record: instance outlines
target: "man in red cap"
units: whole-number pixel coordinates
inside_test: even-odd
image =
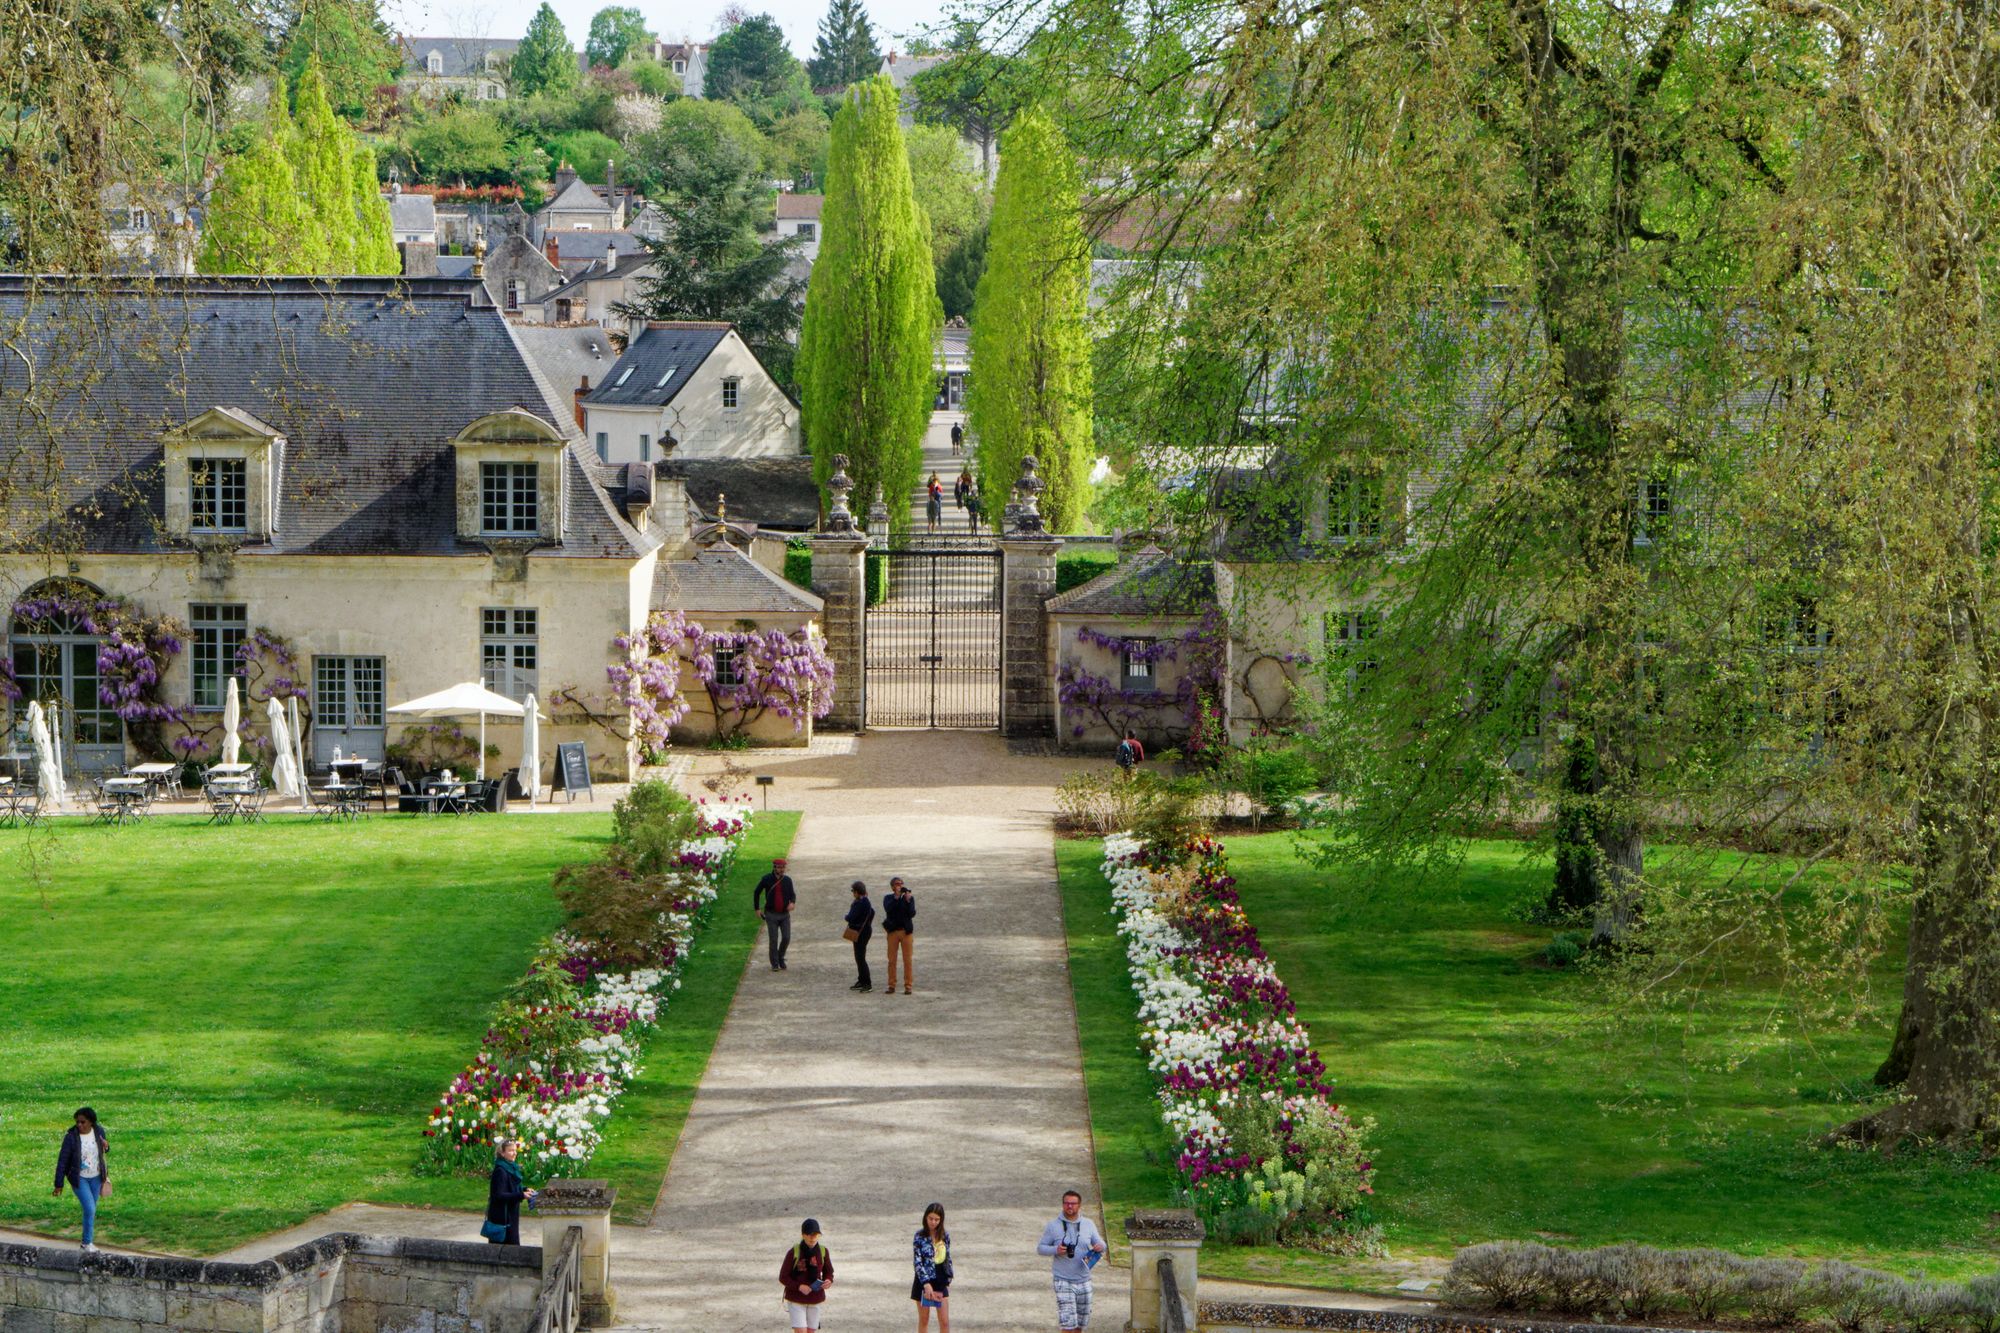
[[[758,911],[767,925],[770,963],[773,971],[786,970],[785,956],[788,951],[791,933],[791,914],[796,903],[796,894],[793,882],[786,872],[787,862],[784,857],[773,859],[771,872],[762,877],[753,891],[753,911]]]

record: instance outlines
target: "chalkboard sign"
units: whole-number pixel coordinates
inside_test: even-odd
[[[566,791],[572,803],[579,790],[588,794],[594,802],[594,794],[589,776],[584,742],[558,743],[555,782],[556,789]]]

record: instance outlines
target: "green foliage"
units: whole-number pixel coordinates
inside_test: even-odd
[[[309,0],[300,6],[279,50],[278,67],[293,90],[299,87],[310,63],[318,66],[325,81],[325,95],[335,111],[351,121],[367,116],[378,89],[393,85],[401,64],[401,54],[394,34],[370,0]]]
[[[586,61],[590,66],[617,69],[625,63],[629,54],[647,44],[651,39],[641,10],[627,6],[608,6],[596,12],[591,21],[585,46]]]
[[[624,969],[660,966],[664,952],[678,944],[663,924],[671,910],[689,897],[699,880],[675,868],[642,872],[618,856],[564,867],[555,877],[555,893],[564,909],[569,929],[588,944],[592,955]]]
[[[395,245],[392,219],[388,203],[381,193],[374,151],[366,145],[356,143],[350,159],[351,201],[358,223],[353,254],[354,271],[360,274],[393,275],[401,272],[401,260]]]
[[[781,27],[770,14],[759,14],[746,19],[718,36],[708,52],[704,84],[704,98],[729,102],[743,109],[759,126],[767,126],[786,114],[816,105],[802,65],[790,51]]]
[[[1040,508],[1050,531],[1069,532],[1079,527],[1089,501],[1088,475],[1092,462],[1092,361],[1088,311],[1089,253],[1083,238],[1079,203],[1080,183],[1075,158],[1055,123],[1040,110],[1029,110],[1007,130],[995,196],[987,265],[979,285],[970,334],[970,359],[978,368],[968,384],[967,416],[988,513],[1001,514],[1025,457],[1037,457],[1045,487]]]
[[[1106,550],[1085,548],[1063,552],[1057,559],[1055,593],[1061,593],[1082,585],[1115,567],[1119,561],[1116,553]]]
[[[542,93],[574,91],[581,81],[577,58],[561,22],[550,5],[544,0],[532,18],[509,63],[508,74],[509,90],[519,98]]]
[[[643,874],[661,873],[673,865],[682,846],[695,838],[700,823],[694,804],[672,786],[654,779],[635,784],[613,807],[613,843],[622,862]]]
[[[887,600],[890,582],[889,561],[885,552],[869,551],[864,558],[864,576],[865,582],[864,605],[870,607],[879,605]]]
[[[984,179],[967,152],[965,144],[954,131],[937,125],[917,124],[905,133],[914,196],[930,225],[931,248],[942,275],[944,258],[956,251],[986,225],[988,201]]]
[[[310,231],[316,236],[320,250],[316,271],[340,274],[356,272],[356,250],[361,243],[360,222],[353,190],[353,134],[332,110],[318,61],[310,59],[298,82],[295,110],[295,131],[288,146]]]
[[[424,120],[409,133],[407,145],[413,170],[426,182],[470,185],[513,183],[517,156],[503,124],[495,114],[484,110],[452,109]]]
[[[1569,967],[1580,961],[1589,938],[1581,932],[1567,931],[1556,934],[1544,948],[1544,959],[1550,965],[1556,967]]]
[[[871,497],[878,483],[889,497],[911,493],[917,485],[933,393],[933,348],[942,323],[926,223],[913,198],[908,159],[897,120],[899,101],[887,77],[878,76],[850,86],[834,122],[819,254],[812,272],[799,352],[805,433],[815,461],[815,477],[824,487],[835,453],[847,454],[859,497]],[[907,506],[891,505],[891,523],[900,529],[910,522]]]
[[[563,1057],[584,1040],[594,1035],[594,1030],[576,1011],[582,997],[573,979],[554,958],[539,959],[526,976],[509,988],[506,999],[496,1010],[485,1048],[492,1054],[496,1067],[503,1073],[526,1072],[532,1065],[544,1071],[563,1067]]]
[[[809,543],[794,542],[787,545],[783,568],[783,577],[796,586],[810,591],[812,587],[813,554]]]
[[[795,193],[817,192],[825,180],[830,143],[830,122],[821,111],[815,108],[791,113],[773,122],[766,135],[766,159],[772,176],[782,180],[792,180]]]
[[[978,284],[984,273],[989,229],[983,222],[953,248],[937,256],[937,285],[942,310],[946,318],[969,318],[974,308]]]
[[[808,64],[809,80],[815,89],[838,91],[877,72],[882,58],[874,38],[871,25],[861,0],[829,0],[827,11],[820,22],[814,53]]]
[[[623,157],[623,151],[617,140],[595,130],[573,130],[549,140],[544,147],[552,164],[568,163],[584,181],[595,184],[605,184],[607,177],[607,164]]]
[[[1229,783],[1251,799],[1267,807],[1278,808],[1287,800],[1319,789],[1328,775],[1316,750],[1292,737],[1274,735],[1254,738],[1248,744],[1230,753],[1228,761]]]
[[[992,146],[1022,108],[1034,100],[1037,78],[1025,62],[993,52],[983,44],[978,23],[963,18],[955,24],[951,39],[945,45],[952,57],[916,75],[910,82],[919,120],[953,128],[981,146],[982,170],[990,163]]]
[[[253,137],[246,148],[226,161],[211,198],[198,264],[203,273],[287,273],[323,271],[325,252],[302,193],[289,150],[296,135],[281,94],[271,97],[263,134]]]
[[[650,59],[639,59],[631,61],[621,68],[639,91],[653,98],[664,99],[678,96],[683,92],[680,78],[666,64]]]

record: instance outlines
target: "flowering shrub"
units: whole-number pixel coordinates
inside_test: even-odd
[[[1156,856],[1129,834],[1107,837],[1104,863],[1138,1001],[1138,1017],[1150,1066],[1159,1078],[1163,1120],[1180,1142],[1178,1165],[1191,1201],[1218,1235],[1231,1239],[1296,1241],[1359,1230],[1358,1206],[1372,1190],[1363,1144],[1369,1125],[1350,1120],[1332,1100],[1324,1066],[1239,902],[1219,844],[1204,837],[1172,857]]]
[[[162,701],[160,691],[168,659],[182,652],[187,638],[186,626],[169,616],[147,616],[122,598],[99,595],[81,584],[52,589],[47,585],[12,604],[12,623],[29,628],[60,626],[100,638],[96,656],[99,701],[116,712],[142,750],[155,757],[167,754],[159,730],[166,724],[185,721],[191,710]],[[0,659],[0,699],[17,700],[23,695],[9,660]]]
[[[623,656],[606,669],[614,693],[630,714],[632,734],[645,754],[666,750],[671,729],[687,715],[689,705],[681,690],[685,671],[691,671],[709,696],[718,738],[731,737],[770,711],[791,722],[794,732],[802,731],[808,719],[827,716],[834,701],[834,666],[821,638],[813,631],[710,631],[676,611],[654,612],[638,635],[621,635],[614,641]]]
[[[1121,659],[1148,663],[1177,662],[1183,665],[1170,691],[1127,689],[1069,659],[1058,664],[1057,683],[1058,698],[1072,715],[1092,714],[1115,736],[1129,728],[1160,735],[1177,744],[1190,760],[1204,758],[1224,743],[1219,722],[1226,658],[1226,625],[1219,609],[1210,606],[1198,624],[1180,635],[1155,639],[1125,637],[1082,627],[1077,630],[1077,640],[1109,651]],[[1073,735],[1083,736],[1088,724],[1079,721],[1072,726]],[[1164,715],[1178,721],[1162,721]]]
[[[615,960],[628,955],[630,942],[593,940],[565,929],[545,942],[527,976],[498,1010],[475,1059],[453,1079],[428,1116],[420,1169],[438,1173],[491,1170],[495,1139],[516,1136],[524,1142],[519,1162],[526,1178],[537,1183],[587,1162],[602,1140],[603,1124],[626,1085],[641,1072],[642,1048],[680,982],[677,972],[751,822],[747,801],[699,805],[695,836],[683,846],[674,877],[677,891],[664,907],[654,933],[659,965],[630,967]],[[617,865],[615,856],[595,865]]]

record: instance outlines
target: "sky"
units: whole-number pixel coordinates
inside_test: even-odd
[[[519,38],[542,0],[486,0],[482,3],[467,3],[463,0],[381,0],[381,14],[398,32],[420,36]],[[649,27],[664,40],[710,40],[717,29],[717,16],[727,7],[727,0],[695,0],[669,5],[646,0],[631,0],[646,17]],[[896,45],[895,38],[940,23],[943,7],[939,0],[867,0],[865,5],[880,48],[885,51]],[[827,0],[741,0],[750,13],[770,12],[784,30],[795,54],[805,60],[811,53]],[[582,49],[593,14],[614,0],[550,0],[574,47]]]

